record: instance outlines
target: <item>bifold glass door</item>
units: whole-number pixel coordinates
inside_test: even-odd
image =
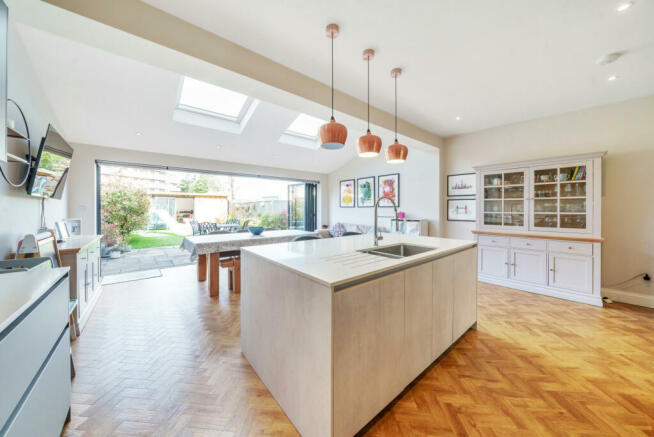
[[[314,231],[316,227],[317,185],[310,183],[301,183],[299,184],[292,184],[288,186],[288,206],[287,210],[288,222],[288,229]]]
[[[515,170],[506,172],[486,173],[482,174],[482,181],[484,186],[483,199],[483,225],[486,227],[500,227],[525,228],[525,207],[526,193],[525,178],[526,170]]]
[[[541,167],[533,169],[533,197],[532,220],[533,228],[548,230],[589,230],[590,221],[588,217],[588,205],[589,193],[587,187],[590,177],[587,171],[588,166],[585,162],[574,165],[547,168]]]

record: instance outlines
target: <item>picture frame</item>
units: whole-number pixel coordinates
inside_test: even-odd
[[[346,180],[341,180],[339,183],[339,206],[342,208],[355,208],[355,199],[356,195],[355,191],[355,179],[348,179]]]
[[[476,173],[466,173],[447,175],[447,193],[448,197],[475,196],[476,194]]]
[[[447,221],[455,221],[476,222],[476,199],[472,198],[465,199],[447,199]]]
[[[81,218],[71,218],[69,219],[65,219],[66,226],[69,233],[69,236],[80,236],[81,234]]]
[[[377,193],[376,180],[375,176],[371,176],[369,177],[357,178],[356,183],[356,190],[357,208],[365,208],[374,207],[375,203],[377,199],[376,194]]]
[[[385,196],[392,197],[395,201],[398,209],[400,206],[400,173],[393,173],[395,174],[379,175],[377,178],[377,188],[378,186],[377,195],[378,197]],[[379,202],[379,207],[393,207],[392,203],[384,199]]]

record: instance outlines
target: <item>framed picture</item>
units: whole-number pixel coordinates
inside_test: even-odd
[[[344,180],[340,181],[340,196],[339,203],[340,207],[345,208],[355,208],[355,190],[354,186],[355,182],[353,178],[349,180]]]
[[[400,177],[399,173],[394,173],[396,174],[382,175],[378,176],[378,197],[386,196],[394,200],[398,209],[400,206]],[[379,202],[379,207],[393,207],[392,203],[385,199]]]
[[[376,195],[375,176],[370,177],[358,178],[356,187],[357,197],[357,207],[361,208],[370,207],[374,207],[376,199]]]
[[[81,234],[81,219],[79,218],[73,218],[69,219],[66,219],[65,222],[70,236],[80,236]]]
[[[465,221],[476,222],[476,199],[447,199],[447,221]]]
[[[447,194],[449,197],[466,196],[472,196],[476,195],[476,173],[468,173],[464,174],[456,174],[447,176],[448,191]]]

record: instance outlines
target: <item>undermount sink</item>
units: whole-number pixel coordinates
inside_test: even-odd
[[[394,245],[382,247],[377,247],[361,250],[360,252],[392,258],[402,258],[420,254],[429,251],[435,250],[435,247],[428,247],[401,243]]]

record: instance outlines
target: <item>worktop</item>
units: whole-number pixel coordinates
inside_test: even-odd
[[[59,252],[63,254],[76,253],[93,243],[99,242],[103,235],[83,235],[79,236],[72,236],[60,243],[58,245]]]
[[[374,247],[372,235],[362,235],[283,243],[243,248],[242,250],[267,260],[295,273],[324,285],[340,288],[356,282],[436,259],[477,245],[475,241],[384,233],[379,248],[402,243],[428,247],[433,247],[433,250],[400,259],[391,258],[360,252]]]
[[[424,371],[470,329],[477,326],[477,242],[470,241],[391,234],[384,234],[378,249],[401,243],[431,248],[422,253],[401,258],[392,258],[360,252],[373,247],[373,235],[365,235],[301,241],[243,248],[241,252],[241,345],[244,356],[300,433],[307,436],[344,437],[356,434]]]
[[[29,308],[33,305],[49,290],[69,272],[68,266],[62,268],[44,269],[40,269],[36,271],[23,271],[8,273],[0,274],[0,336],[10,326]]]

